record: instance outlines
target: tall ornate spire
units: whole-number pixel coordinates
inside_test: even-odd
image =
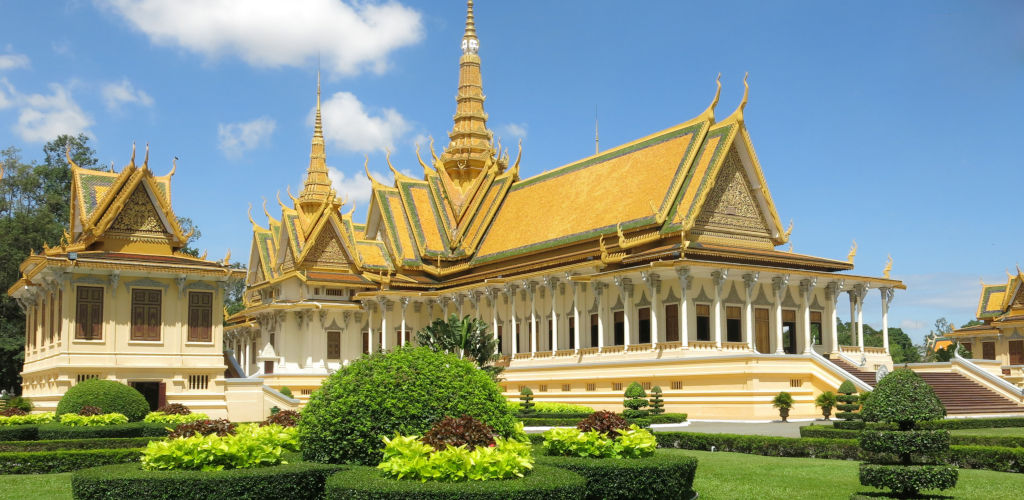
[[[493,134],[487,127],[486,122],[488,117],[484,110],[485,97],[482,88],[479,51],[479,40],[476,32],[472,0],[468,0],[465,33],[461,43],[462,53],[461,57],[456,110],[453,127],[449,135],[450,141],[440,159],[449,177],[459,185],[463,186],[471,182],[490,165],[502,159],[496,157],[496,152],[492,142]],[[502,163],[499,168],[505,168]]]
[[[311,147],[310,161],[305,180],[299,199],[302,204],[312,203],[320,204],[331,191],[331,182],[329,178],[325,160],[325,151],[322,127],[320,96],[320,75],[318,70],[317,79],[317,98],[314,131]]]

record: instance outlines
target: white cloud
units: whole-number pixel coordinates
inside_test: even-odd
[[[273,119],[266,117],[262,117],[246,122],[231,123],[218,125],[219,147],[228,158],[238,158],[246,151],[254,149],[267,140],[276,128],[276,123]]]
[[[6,54],[0,54],[0,71],[13,69],[17,68],[26,67],[29,65],[29,58],[23,54],[15,54],[10,53]]]
[[[328,167],[328,175],[332,182],[333,187],[342,198],[348,203],[354,203],[365,208],[365,204],[369,201],[371,193],[371,184],[364,172],[360,172],[353,175],[349,175],[334,167]],[[381,181],[390,178],[379,172],[371,172],[375,179]]]
[[[925,328],[928,326],[926,322],[917,320],[902,320],[899,325],[901,329],[908,330],[920,330]]]
[[[135,89],[134,85],[125,77],[118,83],[109,83],[102,86],[101,93],[108,109],[113,110],[119,110],[122,104],[136,104],[147,107],[152,106],[153,100],[147,93],[140,89]]]
[[[518,140],[521,139],[525,139],[527,135],[527,125],[524,123],[519,124],[513,123],[509,123],[498,128],[499,136],[504,136],[504,137]]]
[[[353,75],[367,69],[380,73],[388,67],[387,57],[394,50],[418,42],[423,36],[421,17],[417,11],[393,1],[380,4],[362,1],[312,0],[301,2],[284,2],[276,0],[178,0],[171,2],[163,0],[95,0],[127,21],[131,26],[147,35],[154,44],[175,46],[213,58],[229,55],[239,57],[251,65],[261,67],[297,66],[308,67],[319,54],[326,71],[341,75]]]
[[[377,116],[370,116],[356,96],[348,92],[338,92],[322,103],[322,114],[325,138],[335,145],[346,151],[367,152],[382,150],[393,146],[410,128],[405,119],[395,110],[391,108],[382,109]],[[313,113],[310,113],[309,122],[312,126]]]
[[[49,141],[61,134],[76,134],[86,132],[88,127],[93,124],[92,120],[78,105],[73,99],[69,90],[62,85],[55,83],[49,85],[53,95],[35,94],[19,94],[8,81],[2,80],[10,97],[0,99],[19,108],[18,120],[13,129],[23,140],[37,142]]]

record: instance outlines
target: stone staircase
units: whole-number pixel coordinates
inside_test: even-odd
[[[982,385],[958,373],[952,372],[919,372],[918,374],[932,387],[938,397],[945,407],[949,415],[969,415],[1013,413],[1024,414],[1024,406],[1019,405]],[[837,356],[828,358],[832,363],[848,372],[873,387],[876,385],[874,373],[860,368]]]

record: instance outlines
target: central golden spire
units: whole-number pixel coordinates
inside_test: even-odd
[[[492,143],[493,134],[487,127],[486,122],[488,117],[483,106],[485,98],[482,88],[479,51],[479,40],[476,33],[473,9],[473,0],[468,0],[465,33],[461,43],[462,53],[461,57],[456,110],[453,127],[449,135],[450,141],[440,159],[448,176],[460,186],[464,186],[471,182],[490,164],[496,161],[496,153]]]
[[[317,81],[317,99],[314,132],[311,147],[310,161],[303,188],[299,197],[300,201],[303,205],[310,204],[320,204],[331,192],[331,183],[325,161],[325,151],[322,127],[320,96],[320,76],[318,70]]]

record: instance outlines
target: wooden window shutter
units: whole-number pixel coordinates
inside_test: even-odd
[[[189,292],[188,329],[188,340],[195,342],[212,342],[212,292]]]
[[[161,290],[141,289],[132,289],[131,316],[131,340],[160,341],[162,294]]]
[[[102,338],[103,304],[103,287],[78,286],[76,292],[76,321],[75,338],[87,340],[97,340]]]

